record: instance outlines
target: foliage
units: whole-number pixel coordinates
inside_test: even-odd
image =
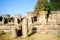
[[[47,0],[38,0],[36,4],[34,10],[35,8],[34,13],[35,11],[35,15],[39,15],[39,11],[40,11],[43,5]]]
[[[46,2],[41,9],[42,10],[47,11],[51,9],[50,7],[50,3]]]
[[[46,2],[41,9],[41,10],[48,11],[47,15],[46,19],[47,17],[47,21],[48,23],[48,19],[51,9],[51,4],[47,2]]]
[[[53,11],[60,10],[60,0],[50,0],[50,3],[47,2],[47,0],[38,0],[36,5],[35,6],[34,11],[36,16],[37,15],[38,16],[39,15],[39,11],[49,11],[47,10]]]
[[[52,1],[51,1],[50,5],[51,3],[51,10],[53,11],[57,10],[57,3]]]

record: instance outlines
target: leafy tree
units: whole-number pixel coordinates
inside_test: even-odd
[[[39,15],[39,11],[40,11],[43,5],[47,0],[38,0],[36,5],[35,6],[34,10],[35,9],[34,11],[36,16]]]
[[[43,6],[41,10],[48,11],[47,15],[46,19],[47,17],[47,21],[48,23],[48,19],[51,9],[51,4],[47,2],[43,5]]]
[[[58,10],[60,10],[60,0],[50,0],[51,2],[51,8],[53,11]]]
[[[46,2],[45,2],[41,9],[42,10],[47,11],[51,9],[50,7],[50,3]]]
[[[37,15],[38,16],[39,15],[39,11],[43,10],[46,11],[50,10],[51,11],[60,10],[60,0],[50,0],[50,3],[47,2],[47,0],[38,0],[36,5],[35,6],[34,10],[35,9],[34,11],[36,16]]]

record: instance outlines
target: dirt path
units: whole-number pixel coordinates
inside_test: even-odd
[[[34,40],[60,40],[60,37],[59,39],[56,35],[49,33],[45,34],[38,34],[35,38]]]

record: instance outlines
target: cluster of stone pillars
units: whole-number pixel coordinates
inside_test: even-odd
[[[22,24],[22,37],[27,37],[28,35],[28,27],[31,23],[32,24],[31,16],[32,17],[34,16],[29,13],[27,17],[23,19]],[[59,22],[60,22],[59,20],[60,18],[59,14],[60,16],[59,12],[52,11],[50,15],[51,15],[51,19],[49,15],[48,22],[49,23],[46,23],[50,25],[46,25],[47,26],[51,25],[50,26],[50,28],[52,24],[52,28],[56,26],[54,25],[58,25],[56,23],[60,24]],[[43,29],[43,25],[45,27],[46,21],[46,17],[47,11],[40,11],[39,13],[40,15],[37,20],[37,22],[39,22],[42,26]],[[18,28],[15,28],[19,26],[16,26],[17,24],[16,25],[17,21],[17,17],[15,20],[15,26],[12,27],[12,37],[17,37],[17,33],[15,32],[17,32],[16,29]],[[57,15],[57,13],[58,13],[58,14]],[[29,16],[29,14],[30,14],[30,15]],[[50,21],[49,22],[49,20],[50,20]],[[57,23],[57,21],[58,21],[58,22]],[[48,29],[48,28],[47,27],[47,29]]]
[[[24,18],[22,24],[22,37],[27,37],[28,35],[27,31],[28,27],[28,22],[27,18]],[[20,26],[15,26],[18,24],[14,24],[16,25],[12,27],[12,37],[17,37],[17,28],[15,28]],[[16,20],[16,19],[15,18],[15,20]]]

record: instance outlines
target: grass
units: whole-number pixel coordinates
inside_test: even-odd
[[[50,32],[46,34],[42,34],[39,32],[32,34],[29,32],[29,36],[27,38],[23,38],[22,36],[14,38],[11,37],[11,32],[9,32],[3,35],[0,35],[0,40],[34,40],[34,39],[38,40],[42,39],[40,40],[47,40],[51,39],[49,40],[53,39],[54,40],[55,37],[57,39],[55,40],[60,40],[60,36],[57,36],[51,33]]]

